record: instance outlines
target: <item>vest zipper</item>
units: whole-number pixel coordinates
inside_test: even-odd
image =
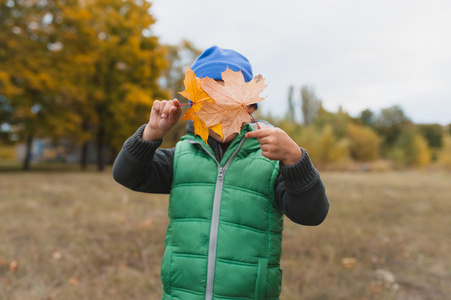
[[[222,192],[224,177],[226,171],[228,167],[231,163],[241,148],[246,138],[244,137],[238,146],[227,161],[223,168],[217,160],[205,147],[205,146],[198,142],[190,140],[186,140],[192,144],[199,144],[214,160],[217,164],[218,168],[218,173],[216,182],[212,213],[210,233],[209,247],[208,252],[207,272],[206,295],[205,300],[212,300],[213,292],[215,269],[217,239],[219,222]]]
[[[224,169],[220,167],[219,166],[218,173],[218,180],[222,180],[224,175]]]
[[[210,234],[207,268],[206,299],[207,300],[212,300],[214,281],[214,276],[216,256],[217,239],[218,231],[219,220],[222,192],[225,168],[218,166],[218,174],[215,188],[215,192],[213,204],[211,221]]]

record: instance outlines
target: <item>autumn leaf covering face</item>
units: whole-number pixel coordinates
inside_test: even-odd
[[[192,101],[192,106],[187,110],[182,120],[193,120],[193,124],[195,132],[195,134],[199,135],[206,143],[209,135],[209,129],[211,129],[222,137],[223,137],[222,129],[222,125],[218,124],[211,126],[207,127],[205,123],[195,114],[201,107],[203,102],[215,102],[206,92],[202,90],[201,85],[201,79],[196,77],[194,73],[190,68],[186,67],[187,69],[184,81],[185,89],[183,92],[180,92],[181,95],[188,99]]]
[[[220,84],[213,79],[207,77],[203,78],[196,78],[194,72],[187,67],[184,84],[185,84],[185,91],[181,92],[182,95],[190,100],[193,104],[183,117],[184,120],[191,119],[193,120],[195,134],[200,136],[207,143],[208,134],[210,129],[219,134],[224,140],[235,133],[239,133],[243,123],[251,121],[251,114],[247,106],[265,100],[258,95],[266,88],[263,77],[259,74],[249,82],[245,82],[244,78],[241,71],[236,72],[228,68],[222,74],[224,85]]]

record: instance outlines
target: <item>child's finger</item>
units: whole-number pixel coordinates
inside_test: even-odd
[[[175,100],[173,104],[170,108],[168,114],[168,121],[175,123],[177,122],[180,117],[182,113],[182,110],[179,102],[177,101],[176,103]]]
[[[260,138],[268,135],[268,132],[264,129],[259,129],[246,133],[245,136],[247,138]]]
[[[172,101],[174,105],[174,106],[179,107],[181,107],[181,105],[178,99],[173,99]]]
[[[262,151],[263,152],[269,152],[270,150],[270,146],[265,144],[261,144],[260,147],[260,148]]]
[[[169,101],[165,100],[161,100],[163,101],[160,101],[159,106],[159,116],[160,118],[164,118],[166,116],[165,113],[165,109],[167,109],[167,102]]]
[[[160,117],[162,118],[166,118],[168,116],[169,112],[169,110],[171,106],[170,102],[166,100],[163,100],[161,103],[160,113]]]
[[[160,107],[161,101],[157,100],[156,100],[153,102],[152,109],[158,116],[160,113]]]
[[[176,99],[169,101],[169,105],[171,105],[170,108],[169,113],[171,114],[176,112],[178,113],[179,109],[181,112],[181,107],[180,102]]]

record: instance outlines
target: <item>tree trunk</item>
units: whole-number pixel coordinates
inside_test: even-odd
[[[97,167],[98,171],[103,171],[105,168],[105,161],[103,147],[104,149],[105,130],[101,123],[97,134]]]
[[[30,169],[30,165],[32,153],[33,135],[34,134],[28,134],[26,138],[26,146],[25,157],[24,157],[22,169],[24,170],[28,170]]]
[[[304,125],[308,126],[312,124],[317,115],[318,110],[320,106],[320,101],[318,100],[312,87],[307,86],[303,86],[301,90],[301,108],[303,115],[304,120]]]
[[[87,169],[88,159],[88,142],[84,142],[81,146],[80,162],[80,166],[82,170],[86,170]]]
[[[294,122],[295,120],[295,111],[293,97],[294,87],[292,86],[289,87],[288,98],[288,109],[287,116],[288,114],[289,121]]]
[[[116,147],[111,147],[111,150],[108,152],[110,152],[110,156],[108,162],[109,165],[113,165],[116,158],[118,154],[118,151],[114,148]]]
[[[80,162],[80,167],[82,170],[86,170],[87,169],[88,161],[88,147],[89,143],[90,142],[86,141],[81,145]],[[87,120],[85,116],[83,119],[82,126],[82,130],[87,133],[89,128]]]

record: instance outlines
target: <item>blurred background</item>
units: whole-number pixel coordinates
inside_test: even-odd
[[[351,162],[365,162],[365,167],[396,168],[435,166],[451,168],[450,148],[451,96],[451,40],[445,36],[451,26],[451,4],[447,1],[433,0],[426,5],[421,1],[386,1],[375,3],[362,3],[358,1],[317,1],[313,3],[302,1],[281,1],[276,7],[267,1],[227,1],[217,3],[209,1],[1,1],[0,66],[0,160],[21,162],[22,169],[29,169],[31,163],[53,161],[79,164],[82,169],[94,163],[100,171],[112,163],[124,140],[141,124],[146,123],[153,100],[178,97],[185,102],[177,93],[183,90],[184,65],[189,66],[202,50],[213,45],[237,50],[249,58],[254,67],[254,75],[262,74],[268,85],[258,115],[284,128],[301,145],[307,148],[319,167],[348,168]],[[171,147],[183,132],[184,123],[164,142]]]
[[[117,185],[111,178],[111,166],[124,141],[141,125],[146,123],[154,100],[177,98],[186,103],[181,95],[185,70],[204,49],[213,45],[238,51],[250,59],[255,75],[262,74],[268,85],[256,116],[284,129],[301,146],[307,149],[315,166],[320,170],[331,201],[331,212],[325,223],[317,228],[302,229],[288,222],[284,243],[284,299],[445,299],[451,292],[451,248],[449,244],[451,203],[451,40],[448,36],[451,25],[451,2],[444,0],[403,0],[370,2],[353,0],[323,1],[292,1],[120,0],[0,0],[0,299],[105,299],[156,299],[160,297],[159,267],[166,224],[167,196],[135,194]],[[172,148],[185,131],[186,123],[182,120],[165,138],[163,146]]]

